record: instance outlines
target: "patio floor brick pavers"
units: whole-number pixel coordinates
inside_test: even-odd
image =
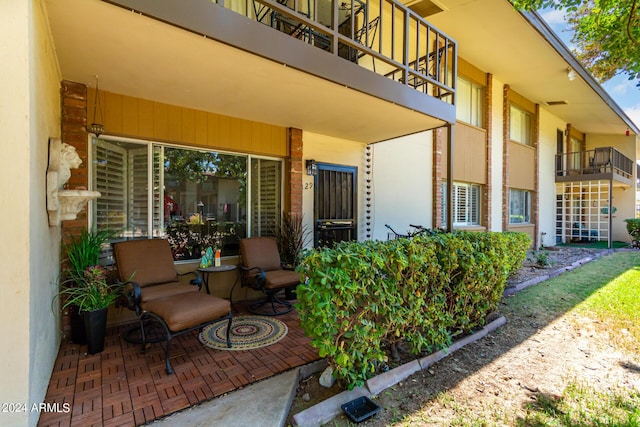
[[[104,351],[95,355],[85,354],[86,346],[74,344],[65,339],[61,345],[48,388],[45,403],[68,403],[71,412],[42,412],[38,424],[43,427],[62,426],[122,426],[141,425],[280,373],[319,359],[318,353],[310,344],[310,339],[303,335],[295,311],[276,317],[287,324],[288,334],[279,343],[249,351],[221,351],[202,346],[197,337],[197,331],[174,338],[171,345],[171,358],[174,374],[168,376],[165,371],[164,343],[151,344],[145,354],[141,353],[139,344],[127,343],[121,335],[137,323],[110,328],[107,332]],[[240,315],[247,312],[241,308]]]

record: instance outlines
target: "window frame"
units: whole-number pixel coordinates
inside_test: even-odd
[[[533,195],[531,190],[520,189],[514,188],[509,188],[509,225],[531,225],[532,205]],[[519,202],[523,207],[523,215],[521,215],[512,211],[512,203],[514,200],[514,194],[518,194],[519,198],[521,194],[525,198]],[[514,222],[512,218],[517,216],[522,216],[523,220],[519,222]]]
[[[481,226],[482,222],[482,184],[462,182],[458,182],[454,181],[453,185],[454,203],[453,202],[454,214],[453,216],[454,220],[453,227],[466,227]],[[442,225],[446,227],[447,214],[446,191],[446,182],[444,179],[441,184],[442,204]],[[458,208],[460,207],[458,193],[459,189],[464,189],[466,202],[464,215],[460,215]],[[477,201],[477,205],[475,208],[475,219],[473,206],[474,197]],[[461,216],[465,217],[466,221],[457,221]],[[476,193],[475,197],[473,193]]]
[[[462,118],[456,111],[456,120],[466,124],[480,128],[483,128],[484,124],[484,93],[485,87],[463,76],[459,75],[457,77],[457,85],[456,89],[457,93],[457,98],[456,107],[462,109],[463,103],[460,102],[461,87],[468,85],[469,92],[469,104],[465,105],[468,110],[466,113],[468,117]],[[476,117],[474,118],[474,112]]]
[[[509,137],[510,141],[527,146],[533,147],[533,124],[534,122],[532,113],[526,109],[514,103],[510,103],[509,122]],[[519,120],[519,124],[520,134],[515,136],[514,131],[514,116],[515,118],[514,109],[518,112],[517,116],[525,120]]]
[[[173,143],[115,136],[102,136],[98,138],[90,134],[88,138],[88,180],[91,190],[95,189],[95,164],[93,143],[97,140],[128,143],[146,146],[147,152],[147,182],[153,182],[154,165],[153,156],[156,147],[212,152],[221,154],[244,157],[246,161],[246,176],[247,184],[246,207],[246,235],[251,236],[253,223],[252,200],[253,195],[251,186],[252,176],[252,162],[257,159],[280,162],[280,176],[278,182],[279,188],[279,204],[282,210],[285,200],[285,159],[278,157],[237,152],[212,148],[206,149]],[[138,238],[153,239],[151,238],[165,237],[164,225],[165,227],[164,216],[160,214],[160,222],[156,231],[153,222],[153,185],[148,185],[147,192],[147,235],[138,237],[132,236],[124,237],[129,239]],[[88,226],[91,230],[97,226],[96,199],[88,207]],[[160,173],[159,184],[161,185],[164,179],[164,173]],[[193,260],[173,260],[177,263],[184,262],[193,262]]]

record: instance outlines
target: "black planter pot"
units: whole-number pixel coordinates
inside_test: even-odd
[[[103,351],[106,329],[108,307],[92,311],[81,312],[83,316],[87,341],[87,352],[90,354],[95,354]]]
[[[70,323],[71,327],[71,338],[73,343],[83,345],[87,343],[87,340],[85,330],[84,320],[80,313],[79,308],[75,305],[71,305],[68,310]]]

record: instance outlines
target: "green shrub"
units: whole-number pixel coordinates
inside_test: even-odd
[[[640,241],[640,218],[631,218],[629,219],[625,219],[626,224],[626,228],[632,239],[633,245],[635,248],[639,245],[636,243]]]
[[[505,286],[507,277],[521,266],[530,243],[529,236],[519,233],[439,233],[434,235],[388,241],[344,242],[333,247],[307,251],[298,269],[307,280],[297,290],[298,302],[296,306],[302,327],[322,357],[326,357],[334,368],[337,378],[341,378],[349,388],[361,384],[375,373],[376,367],[388,361],[384,346],[404,341],[408,343],[413,353],[436,350],[450,345],[454,336],[483,325],[486,315],[496,308]]]

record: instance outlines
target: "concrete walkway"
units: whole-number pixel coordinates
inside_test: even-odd
[[[158,427],[188,426],[193,427],[236,427],[256,426],[275,427],[284,426],[299,383],[300,367],[290,371],[251,385],[223,396],[174,414],[147,425]]]

